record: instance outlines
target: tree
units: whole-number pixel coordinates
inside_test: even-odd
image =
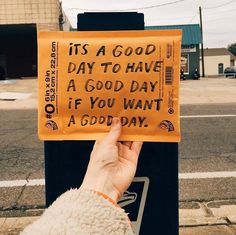
[[[227,50],[228,48],[228,52],[229,51],[234,55],[236,56],[236,43],[231,43],[233,44],[228,45]]]

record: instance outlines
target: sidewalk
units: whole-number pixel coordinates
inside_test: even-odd
[[[221,78],[201,78],[201,80],[186,80],[180,82],[180,105],[191,104],[202,104],[225,103],[236,103],[236,79],[225,78],[223,77]],[[0,81],[0,109],[37,109],[37,100],[38,96],[37,91],[37,79],[32,77],[33,78],[26,78],[11,80]]]
[[[184,203],[186,208],[189,206],[191,208],[185,209],[181,209],[181,202],[180,205],[179,227],[180,235],[236,235],[236,201],[213,201],[208,203],[204,202],[198,203],[199,202],[193,203]]]
[[[38,96],[37,89],[38,91],[37,83],[37,79],[33,77],[29,77],[29,78],[18,79],[0,80],[0,109],[8,109],[6,110],[13,109],[37,109],[37,102]]]
[[[192,202],[186,202],[180,203],[179,216],[179,227],[180,235],[236,235],[236,200],[232,201],[214,201],[206,203]],[[37,219],[43,213],[43,209],[30,209],[23,212],[25,213],[12,213],[11,217],[7,216],[3,217],[0,217],[0,235],[16,235],[28,225]],[[19,216],[23,214],[23,218]],[[14,216],[18,215],[18,217]]]
[[[189,80],[181,81],[180,84],[180,104],[198,104],[231,103],[235,103],[236,101],[236,79],[227,78],[223,77],[220,77],[216,78],[202,78],[199,80]]]
[[[218,200],[206,202],[188,201],[183,201],[179,202],[179,215],[180,235],[186,235],[190,234],[195,235],[209,235],[207,234],[221,235],[236,234],[236,199],[232,200]],[[39,208],[44,208],[44,203],[36,205],[20,206],[15,205],[0,209],[0,235],[4,234],[6,235],[17,234],[28,224],[32,222],[36,219],[43,213],[44,209],[36,209]]]

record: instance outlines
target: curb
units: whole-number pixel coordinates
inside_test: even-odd
[[[40,216],[35,216],[33,217],[16,217],[0,218],[0,235],[15,235],[19,234],[19,232],[23,230],[26,226],[35,221]]]
[[[199,207],[194,209],[179,209],[179,224],[180,230],[184,230],[186,228],[206,226],[236,226],[236,205],[220,205],[217,207],[211,208],[210,205],[203,203],[198,203]],[[0,217],[0,235],[13,235],[17,234],[21,231],[29,224],[33,222],[41,216],[37,216],[43,212],[43,209],[37,209],[33,211],[38,215],[36,216],[12,217]]]
[[[180,209],[179,212],[179,226],[181,227],[198,226],[219,225],[225,225],[236,224],[236,206],[235,204],[231,205],[220,205],[220,201],[217,206],[211,207],[211,202],[208,203],[198,203],[199,207],[195,209]]]

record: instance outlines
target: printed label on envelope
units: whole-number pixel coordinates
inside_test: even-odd
[[[139,141],[180,142],[179,99],[179,86],[181,35],[181,30],[149,30],[147,31],[78,32],[38,32],[38,69],[39,91],[38,124],[39,137],[43,140],[93,140],[103,138],[109,130],[113,117],[119,117],[123,126],[120,140]]]

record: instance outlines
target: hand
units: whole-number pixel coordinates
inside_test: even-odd
[[[80,188],[83,189],[88,189],[97,191],[107,195],[116,202],[123,195],[124,191],[128,188],[132,181],[136,171],[138,158],[142,146],[142,142],[118,142],[121,132],[122,127],[119,118],[113,118],[112,125],[109,133],[103,140],[95,142],[86,173],[82,184]]]

